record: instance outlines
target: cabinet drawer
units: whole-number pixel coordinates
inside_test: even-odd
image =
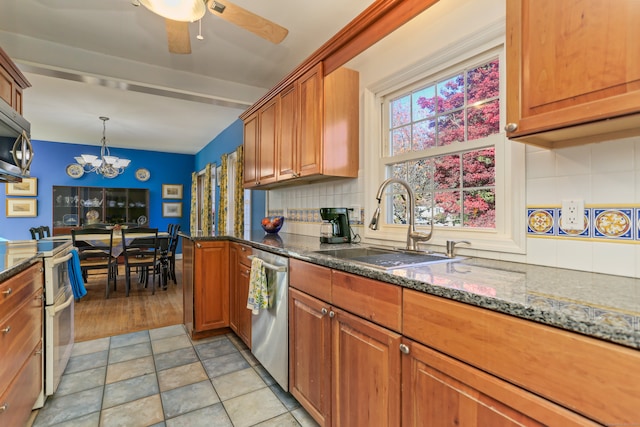
[[[374,280],[334,270],[332,274],[332,304],[346,309],[352,313],[365,318],[373,322],[398,332],[402,332],[402,288],[398,286],[379,282]]]
[[[237,244],[238,250],[238,262],[248,267],[251,267],[251,261],[248,257],[253,254],[252,253],[252,249],[250,246],[239,244]]]
[[[43,288],[43,274],[40,270],[42,263],[38,263],[19,273],[11,278],[0,284],[0,320],[7,316],[23,301],[30,295],[38,290]]]
[[[546,398],[605,425],[633,425],[640,421],[638,410],[640,403],[640,382],[634,380],[633,375],[640,371],[640,352],[635,350],[492,311],[406,289],[403,296],[403,334],[422,343]]]
[[[36,345],[41,340],[43,323],[43,303],[41,297],[43,291],[39,291],[26,298],[22,303],[11,315],[0,320],[0,365],[0,393],[10,383],[11,379],[29,357]]]
[[[331,303],[331,270],[328,268],[297,260],[292,258],[290,261],[290,286],[323,300],[323,301]]]
[[[34,404],[42,388],[42,341],[39,341],[29,354],[29,357],[19,369],[13,372],[17,374],[12,382],[7,382],[8,386],[7,390],[0,393],[0,426],[22,426],[26,425],[31,413]]]

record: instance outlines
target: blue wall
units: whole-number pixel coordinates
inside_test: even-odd
[[[242,120],[238,119],[221,133],[198,153],[196,154],[195,165],[197,171],[204,169],[207,163],[215,163],[218,167],[220,164],[221,155],[235,151],[237,147],[243,143],[243,124]],[[262,191],[252,190],[252,205],[251,220],[253,229],[260,229],[260,220],[265,216],[265,206],[266,192]],[[216,206],[219,206],[219,190],[216,194]]]
[[[31,176],[38,178],[37,217],[23,218],[6,218],[6,215],[0,216],[0,237],[12,240],[30,239],[29,228],[42,225],[52,226],[52,186],[84,186],[122,188],[149,188],[149,225],[165,231],[169,223],[180,223],[183,230],[189,230],[189,218],[191,173],[194,169],[195,156],[189,155],[117,148],[111,148],[111,154],[130,159],[131,163],[124,173],[112,179],[105,178],[95,173],[88,173],[77,179],[72,178],[66,174],[66,167],[74,162],[74,157],[82,153],[99,155],[100,147],[83,145],[42,141],[33,141],[34,157],[31,167]],[[162,184],[183,184],[183,218],[162,218]],[[150,172],[150,179],[144,182],[138,181],[135,177],[135,171],[140,168],[147,168]],[[0,185],[0,206],[5,206],[6,186]]]

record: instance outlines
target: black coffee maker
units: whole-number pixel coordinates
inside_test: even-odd
[[[349,223],[348,208],[320,208],[320,214],[323,220],[329,222],[332,226],[331,233],[321,233],[320,240],[321,243],[351,243],[351,229]]]

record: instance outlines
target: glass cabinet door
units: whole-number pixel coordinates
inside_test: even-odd
[[[148,225],[148,217],[147,219],[148,211],[148,190],[144,189],[128,189],[128,204],[129,202],[127,222],[136,223],[139,225]]]
[[[100,223],[104,223],[105,219],[103,214],[104,192],[102,188],[84,187],[80,187],[79,192],[79,221],[81,226]]]
[[[118,189],[112,188],[105,189],[105,214],[106,222],[113,224],[118,224],[127,222],[127,210],[128,206],[127,193],[127,189],[119,188]]]
[[[53,188],[53,217],[52,224],[53,228],[60,227],[76,227],[79,225],[78,208],[78,187],[55,186]]]

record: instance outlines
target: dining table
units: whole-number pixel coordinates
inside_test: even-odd
[[[159,248],[160,278],[162,290],[167,288],[169,267],[168,251],[171,234],[167,232],[157,232],[157,239]],[[83,234],[76,236],[76,242],[84,242],[89,245],[94,246],[102,246],[109,244],[109,234]],[[114,230],[113,234],[112,251],[111,255],[118,258],[124,251],[123,238],[120,230]],[[127,236],[125,242],[129,246],[135,239],[143,239],[153,237],[155,233],[139,233]],[[57,236],[51,239],[72,239],[72,235],[64,235],[62,236]]]

